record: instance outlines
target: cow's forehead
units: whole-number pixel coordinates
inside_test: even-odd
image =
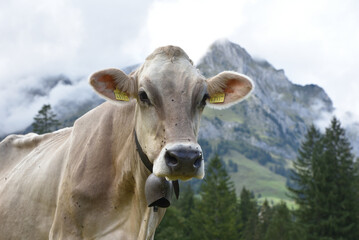
[[[146,60],[141,69],[139,76],[139,86],[144,85],[149,81],[153,84],[157,86],[161,86],[166,87],[164,90],[170,87],[189,89],[199,82],[204,84],[204,78],[199,72],[193,65],[192,61],[188,58],[187,54],[180,48],[171,46],[167,46],[155,50]]]
[[[193,81],[197,81],[201,76],[196,68],[187,61],[183,59],[179,59],[172,62],[170,60],[160,59],[157,58],[150,61],[152,62],[146,62],[141,75],[143,79],[149,79],[153,81],[177,81],[180,79],[188,79]]]
[[[157,48],[154,52],[147,57],[146,60],[151,60],[157,57],[165,57],[165,58],[173,60],[177,58],[182,58],[187,59],[193,66],[193,62],[192,61],[184,51],[179,47],[178,47],[170,45],[169,46],[161,47]]]

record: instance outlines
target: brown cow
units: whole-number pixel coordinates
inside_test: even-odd
[[[201,148],[197,143],[197,135],[201,114],[206,104],[215,108],[227,107],[245,98],[253,90],[253,83],[248,77],[234,72],[223,72],[212,78],[206,79],[199,73],[183,50],[177,47],[169,46],[156,49],[138,70],[128,75],[117,69],[109,69],[97,72],[90,77],[90,83],[98,94],[109,100],[76,120],[73,127],[42,135],[33,134],[8,136],[0,145],[0,239],[153,239],[155,230],[165,213],[165,207],[155,211],[147,206],[144,190],[146,180],[151,173],[140,159],[136,146],[134,137],[136,131],[140,147],[153,165],[153,173],[159,177],[164,177],[169,180],[187,180],[193,177],[204,178],[204,166]]]

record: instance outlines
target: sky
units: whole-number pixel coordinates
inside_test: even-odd
[[[359,1],[351,0],[286,0],[167,0],[50,0],[7,0],[0,3],[0,135],[20,130],[29,125],[43,104],[55,105],[64,100],[77,102],[85,101],[93,95],[85,79],[92,73],[110,67],[120,68],[139,63],[157,47],[170,44],[182,47],[195,63],[205,54],[207,49],[215,40],[225,38],[242,46],[254,57],[268,60],[275,68],[284,70],[290,81],[299,84],[316,84],[322,87],[333,101],[337,116],[345,123],[359,119],[359,48]],[[41,88],[48,76],[56,76],[60,74],[66,75],[74,82],[73,86],[59,85],[46,95],[32,98],[25,94],[28,90]]]

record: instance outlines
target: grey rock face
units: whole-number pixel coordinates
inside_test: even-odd
[[[291,83],[285,75],[284,71],[275,69],[272,65],[265,61],[254,60],[246,51],[238,45],[230,42],[221,40],[214,43],[210,48],[206,55],[199,61],[198,66],[203,75],[208,77],[215,75],[224,70],[230,70],[245,74],[252,78],[255,84],[255,89],[253,94],[249,99],[218,114],[224,116],[220,118],[222,122],[220,130],[213,122],[213,113],[205,112],[205,116],[202,122],[202,127],[200,133],[200,138],[209,139],[220,138],[224,140],[232,140],[243,141],[277,155],[285,158],[294,159],[301,140],[310,124],[320,117],[323,112],[329,112],[333,111],[333,104],[323,89],[315,85],[310,85],[302,86]],[[235,114],[240,121],[234,119]]]

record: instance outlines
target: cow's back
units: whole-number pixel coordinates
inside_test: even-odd
[[[72,128],[67,128],[56,132],[42,135],[38,135],[33,133],[25,135],[10,135],[0,143],[0,239],[20,239],[20,236],[26,236],[30,239],[37,239],[48,238],[48,232],[55,212],[57,195],[60,179],[64,169],[67,150],[67,144]],[[42,223],[34,226],[33,222]],[[34,227],[39,229],[34,231]]]

